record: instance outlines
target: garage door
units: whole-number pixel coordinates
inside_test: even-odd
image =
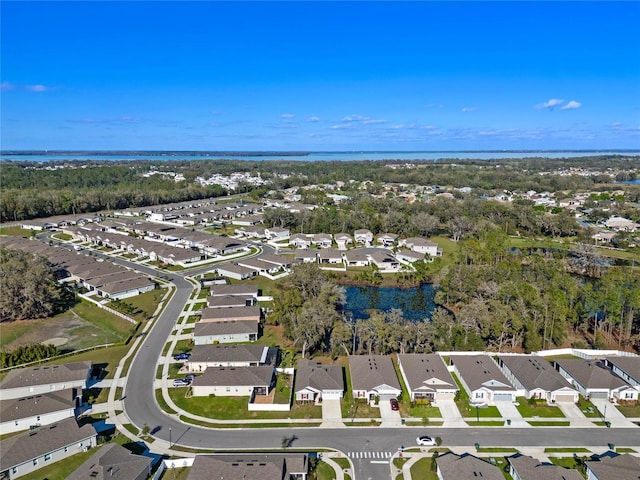
[[[455,397],[455,393],[440,393],[438,394],[437,395],[437,399],[440,400],[453,400]]]
[[[556,403],[560,402],[565,403],[575,403],[575,399],[574,395],[558,395],[554,398]]]
[[[511,402],[512,400],[512,395],[510,394],[501,394],[497,393],[493,395],[493,400],[496,402],[502,402],[506,401]]]
[[[608,399],[609,395],[608,392],[591,392],[590,394],[590,398],[604,399]]]

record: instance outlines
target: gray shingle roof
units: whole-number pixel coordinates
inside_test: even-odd
[[[614,374],[598,360],[568,359],[559,359],[555,361],[564,370],[579,384],[586,388],[590,388],[615,389],[628,384]]]
[[[547,360],[541,357],[531,356],[506,356],[499,356],[499,360],[507,367],[527,390],[532,390],[538,388],[543,389],[550,392],[564,388],[572,388],[565,378],[556,371]]]
[[[269,386],[275,369],[271,366],[255,366],[253,367],[210,367],[205,370],[203,374],[196,377],[193,381],[193,387],[210,386]]]
[[[258,333],[258,323],[252,320],[229,321],[212,322],[199,322],[195,324],[193,335],[194,337],[205,336],[214,336],[239,334]]]
[[[75,408],[76,407],[77,389],[66,389],[53,392],[21,398],[0,401],[0,418],[2,422],[17,420]]]
[[[54,424],[38,428],[0,441],[0,471],[2,471],[66,446],[74,445],[83,440],[96,436],[96,432],[93,426],[89,424],[79,427],[74,417]]]
[[[276,454],[230,454],[226,455],[197,455],[186,480],[211,480],[215,478],[253,480],[278,480],[289,479],[292,474],[307,473],[308,469],[307,456],[303,454],[280,455]]]
[[[250,295],[254,297],[258,295],[258,289],[256,286],[248,285],[215,285],[211,290],[211,296],[230,295],[244,295],[242,296]]]
[[[518,474],[521,480],[583,480],[582,475],[576,470],[563,468],[563,467],[547,463],[542,463],[537,459],[529,456],[519,455],[507,458]]]
[[[463,480],[481,478],[484,480],[505,480],[499,468],[472,455],[468,454],[458,455],[450,452],[439,456],[436,461],[443,480]]]
[[[430,390],[437,390],[438,388],[455,389],[457,390],[457,386],[440,355],[434,354],[402,354],[398,356],[398,360],[401,365],[409,385],[408,386],[412,391],[416,391],[427,388]]]
[[[30,386],[54,384],[59,383],[80,381],[86,379],[92,365],[92,361],[84,361],[58,365],[30,367],[11,370],[0,384],[0,389],[6,389],[21,388]]]
[[[494,391],[514,391],[514,388],[507,379],[492,358],[486,355],[451,355],[450,360],[456,367],[465,383],[472,391],[485,387]]]
[[[638,480],[640,477],[640,459],[629,454],[624,454],[613,457],[603,457],[598,461],[590,461],[586,462],[587,468],[597,475],[597,480]]]
[[[349,358],[349,364],[351,375],[352,386],[354,390],[364,390],[369,391],[381,385],[386,385],[401,390],[400,384],[392,362],[391,357],[383,355],[367,355],[357,356],[351,355]]]
[[[628,375],[635,380],[640,383],[640,357],[628,357],[606,357],[607,362],[616,366],[623,371]]]
[[[88,459],[66,479],[69,480],[128,480],[147,479],[150,472],[152,462],[152,458],[135,455],[125,448],[117,444],[113,443],[101,447]]]
[[[214,308],[207,307],[202,310],[201,321],[214,320],[220,320],[247,319],[252,318],[256,321],[259,321],[261,314],[261,308],[258,306],[244,306],[240,307]]]
[[[188,363],[201,363],[205,362],[209,363],[226,362],[271,362],[275,363],[275,357],[277,353],[277,348],[271,348],[267,346],[258,344],[247,344],[243,345],[195,345]]]
[[[314,361],[308,360],[300,360],[298,363],[298,368],[296,372],[295,383],[295,392],[300,391],[307,387],[311,387],[319,391],[326,390],[339,390],[344,391],[344,379],[342,366],[338,365],[324,365]]]

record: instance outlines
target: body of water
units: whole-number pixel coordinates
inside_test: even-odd
[[[9,152],[0,154],[1,160],[43,162],[58,161],[115,161],[136,160],[161,161],[224,159],[229,160],[261,161],[280,160],[315,162],[316,161],[378,161],[385,160],[408,161],[421,160],[432,161],[458,159],[484,160],[493,159],[555,158],[570,158],[607,155],[636,156],[640,154],[640,150],[601,151],[597,150],[581,151],[558,151],[552,150],[528,151],[516,151],[388,151],[384,152],[372,151],[289,153],[268,152],[264,153],[241,152],[237,153],[229,152],[77,152],[57,152],[29,153]]]
[[[404,318],[411,321],[420,321],[426,318],[430,318],[435,307],[434,300],[434,290],[431,284],[424,284],[419,287],[406,289],[397,288],[366,286],[346,286],[346,303],[344,309],[348,318],[351,317],[356,320],[369,318],[372,310],[378,310],[386,312],[392,309],[398,309],[402,310]]]

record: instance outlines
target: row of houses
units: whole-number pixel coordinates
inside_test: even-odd
[[[0,244],[7,248],[40,255],[48,259],[55,270],[58,280],[62,282],[72,282],[101,297],[117,299],[122,299],[137,295],[154,289],[157,285],[148,276],[128,268],[109,262],[100,261],[93,257],[74,251],[70,251],[37,241],[32,241],[19,237],[4,237],[0,239]]]
[[[233,279],[239,280],[243,280],[260,275],[267,276],[274,276],[280,273],[289,272],[294,260],[288,256],[273,254],[262,254],[257,257],[244,258],[218,266],[215,270],[219,275]]]

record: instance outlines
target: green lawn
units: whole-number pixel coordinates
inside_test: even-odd
[[[616,405],[616,408],[626,417],[640,417],[640,402],[638,405],[634,406],[624,406]]]
[[[534,427],[565,427],[570,426],[570,422],[568,421],[528,421],[529,424]]]
[[[300,405],[294,404],[289,412],[249,412],[247,406],[249,397],[196,397],[186,398],[187,388],[169,388],[169,394],[174,403],[179,407],[190,413],[208,418],[222,420],[257,419],[279,419],[294,418],[299,419],[306,418],[310,419],[322,417],[322,410],[320,406],[308,405]]]
[[[318,463],[316,470],[316,480],[334,480],[336,476],[333,467],[327,463],[322,461]]]
[[[159,288],[133,297],[128,298],[123,301],[133,306],[139,312],[132,316],[139,321],[147,320],[151,317],[157,308],[165,294],[167,293],[167,289],[163,288]]]
[[[342,417],[346,419],[349,418],[380,418],[380,413],[379,408],[370,406],[367,402],[360,400],[354,400],[352,396],[352,386],[349,367],[344,369],[346,386],[344,397],[341,403],[341,407]]]
[[[565,416],[561,410],[556,406],[550,406],[545,403],[536,404],[538,403],[531,404],[523,397],[518,397],[517,400],[519,404],[517,408],[521,415],[526,418],[531,417],[554,418],[564,418]]]
[[[422,458],[413,464],[410,469],[411,477],[412,480],[438,480],[437,473],[431,470],[432,460],[431,458]]]
[[[596,406],[592,404],[589,400],[585,399],[581,394],[579,400],[577,404],[578,408],[583,412],[586,417],[591,418],[603,418]]]
[[[0,235],[17,236],[27,238],[31,237],[33,231],[27,229],[23,229],[18,226],[16,227],[6,227],[0,228]]]
[[[190,467],[186,467],[183,468],[166,469],[160,478],[162,480],[186,480],[190,472]]]

